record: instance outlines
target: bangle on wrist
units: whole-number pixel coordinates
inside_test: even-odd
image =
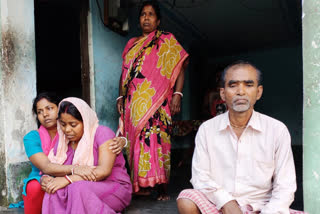
[[[69,184],[72,184],[73,182],[69,176],[67,175],[63,176],[68,180]]]
[[[173,93],[174,95],[177,94],[181,96],[181,98],[183,98],[183,94],[184,93],[180,92],[177,91]]]
[[[118,100],[123,98],[123,96],[119,96],[116,100],[117,102]]]
[[[119,138],[125,139],[125,143],[124,147],[126,147],[128,142],[127,138],[123,137],[121,137]]]

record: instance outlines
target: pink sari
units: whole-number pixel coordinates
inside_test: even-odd
[[[138,192],[140,187],[154,187],[155,184],[168,183],[170,174],[170,151],[171,147],[170,136],[172,122],[169,106],[172,97],[173,87],[181,69],[182,64],[188,55],[172,34],[156,30],[138,41],[134,38],[128,41],[123,53],[122,78],[122,94],[124,94],[124,112],[121,116],[124,126],[121,132],[128,140],[129,144],[127,152],[134,192]]]

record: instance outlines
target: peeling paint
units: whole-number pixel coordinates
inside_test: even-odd
[[[319,176],[317,172],[313,171],[313,175],[317,181],[318,179],[319,181]]]
[[[311,41],[313,42],[311,43],[313,48],[318,48],[319,47],[316,43],[315,41]]]
[[[306,98],[306,106],[309,107],[311,106],[311,100],[308,96],[308,98]]]

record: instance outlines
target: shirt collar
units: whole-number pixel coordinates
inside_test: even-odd
[[[261,125],[259,118],[259,113],[258,113],[253,110],[252,116],[251,117],[248,123],[248,127],[251,127],[253,129],[262,132]],[[229,118],[229,110],[222,115],[222,120],[219,127],[219,131],[221,131],[226,130],[229,126],[231,129],[231,126]]]

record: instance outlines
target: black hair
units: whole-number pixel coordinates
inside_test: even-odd
[[[262,85],[262,81],[263,77],[262,76],[262,72],[253,64],[247,61],[241,60],[237,60],[239,61],[236,61],[227,66],[223,71],[221,77],[221,87],[225,88],[225,79],[227,71],[233,67],[244,66],[249,66],[253,67],[256,71],[257,75],[258,86]]]
[[[161,16],[160,9],[158,2],[155,0],[149,0],[142,2],[139,12],[139,18],[141,15],[142,11],[145,6],[152,6],[156,14],[157,18],[157,20],[161,20]]]
[[[78,120],[82,122],[83,122],[82,116],[81,115],[77,108],[72,103],[67,101],[63,101],[60,105],[58,114],[58,118],[60,118],[62,113],[66,113],[71,115]]]
[[[35,115],[37,115],[37,104],[41,99],[45,99],[52,103],[54,103],[57,107],[60,101],[61,101],[60,97],[57,96],[56,93],[52,92],[41,92],[43,93],[39,93],[33,100],[33,103],[32,110]],[[38,117],[36,117],[37,123],[39,127],[40,125],[40,120],[39,122]]]

